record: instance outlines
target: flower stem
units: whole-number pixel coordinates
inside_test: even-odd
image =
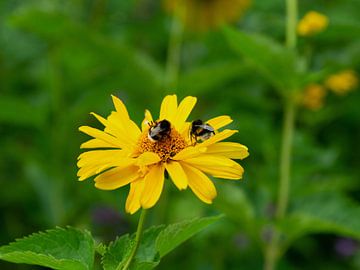
[[[180,65],[181,48],[182,42],[183,27],[182,22],[178,19],[177,14],[184,11],[180,10],[178,6],[174,12],[171,24],[170,34],[167,55],[167,60],[165,74],[165,79],[164,86],[166,91],[170,88],[176,88],[177,84]]]
[[[276,220],[282,220],[285,216],[288,203],[290,184],[291,160],[295,115],[296,104],[291,90],[295,89],[288,89],[290,90],[286,96],[284,102],[284,113],[283,124],[282,141],[280,157],[280,165],[279,169],[280,173],[278,197],[276,213]],[[286,0],[286,9],[287,13],[286,26],[286,47],[290,49],[296,49],[297,37],[296,31],[297,21],[297,14],[298,4],[297,0]],[[266,249],[265,258],[264,270],[271,270],[275,269],[276,263],[279,257],[280,232],[274,229],[270,242]]]
[[[131,263],[135,256],[140,243],[141,238],[143,230],[143,227],[147,211],[146,209],[142,209],[141,212],[138,224],[135,238],[135,242],[132,248],[130,255],[127,260],[122,269],[122,270],[126,270],[129,269]]]

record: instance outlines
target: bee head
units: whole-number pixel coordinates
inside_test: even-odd
[[[165,120],[163,120],[159,122],[159,126],[161,130],[170,130],[171,125],[169,121]]]
[[[198,126],[203,124],[203,121],[199,119],[197,120],[196,120],[192,122],[192,126]]]

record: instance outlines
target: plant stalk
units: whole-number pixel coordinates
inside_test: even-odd
[[[297,33],[298,13],[298,0],[286,0],[286,10],[287,14],[286,21],[286,47],[290,49],[294,49],[296,48],[297,40]]]
[[[285,217],[288,204],[290,185],[291,162],[293,138],[295,118],[295,113],[296,105],[292,91],[296,89],[289,89],[289,94],[285,95],[284,106],[284,114],[283,123],[282,140],[280,158],[280,165],[279,170],[280,174],[279,185],[278,198],[276,212],[276,220],[279,221]],[[297,26],[298,0],[286,0],[286,10],[287,14],[286,23],[286,47],[289,49],[296,50],[297,36],[296,28]],[[264,270],[274,270],[279,256],[280,232],[273,227],[273,234],[265,252],[265,259]]]
[[[143,228],[147,211],[146,209],[142,209],[141,212],[138,224],[135,238],[135,242],[131,251],[130,255],[127,260],[122,269],[123,270],[128,270],[135,256],[140,243],[141,238],[143,230]]]

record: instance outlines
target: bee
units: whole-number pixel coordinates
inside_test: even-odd
[[[208,124],[203,122],[202,120],[196,120],[192,122],[190,129],[190,134],[191,142],[194,138],[195,142],[195,143],[199,141],[204,141],[212,137],[215,133],[214,128]]]
[[[170,122],[164,119],[165,120],[157,121],[149,123],[150,128],[148,132],[148,137],[150,141],[155,142],[159,141],[169,136],[171,130],[171,126]]]

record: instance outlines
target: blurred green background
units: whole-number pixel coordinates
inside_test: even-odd
[[[4,245],[13,240],[39,230],[68,225],[90,229],[97,238],[110,241],[117,235],[135,230],[138,214],[130,217],[123,209],[128,188],[107,192],[94,189],[92,180],[77,182],[76,158],[81,152],[79,145],[89,138],[78,131],[78,127],[85,124],[100,128],[100,124],[88,113],[93,111],[105,116],[113,109],[110,94],[115,94],[125,102],[132,118],[140,124],[146,107],[157,115],[162,98],[167,94],[176,93],[180,99],[190,94],[199,98],[191,117],[204,119],[223,114],[231,115],[235,122],[230,126],[240,131],[232,139],[249,147],[250,157],[241,162],[245,169],[244,180],[236,182],[214,179],[219,194],[213,205],[204,205],[189,191],[178,192],[171,183],[167,183],[167,191],[150,214],[149,225],[180,221],[186,218],[225,213],[226,218],[195,238],[187,242],[163,260],[157,269],[262,269],[264,250],[271,236],[278,185],[278,167],[282,120],[282,102],[277,93],[259,73],[231,49],[220,28],[204,32],[185,31],[183,36],[178,86],[168,90],[164,85],[171,17],[164,9],[161,1],[141,0],[73,0],[63,1],[29,0],[25,1],[7,0],[0,3],[0,244]],[[354,91],[344,96],[328,95],[322,109],[314,111],[299,107],[297,114],[289,211],[287,218],[279,225],[283,233],[283,255],[279,263],[279,269],[360,269],[360,167],[360,91]],[[318,36],[299,39],[299,51],[305,55],[311,53],[310,68],[316,71],[350,69],[360,71],[360,2],[356,0],[300,0],[299,12],[300,16],[313,9],[328,15],[330,22],[329,28]],[[285,3],[279,0],[269,1],[254,1],[249,9],[233,26],[244,31],[261,33],[284,43]],[[0,260],[0,269],[43,269],[35,266],[15,265]]]

